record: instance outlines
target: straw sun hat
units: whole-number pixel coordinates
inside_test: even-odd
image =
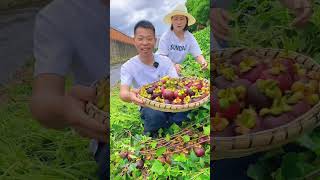
[[[174,9],[164,17],[164,22],[168,24],[172,24],[171,22],[171,18],[176,15],[182,15],[187,17],[188,19],[188,26],[189,26],[195,23],[196,21],[194,17],[190,14],[187,11],[187,9],[185,5],[184,4],[180,4],[176,6],[175,9]]]

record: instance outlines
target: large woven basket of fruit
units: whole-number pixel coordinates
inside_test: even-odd
[[[215,51],[213,51],[213,62],[217,67],[214,73],[215,77],[213,82],[214,90],[211,101],[211,125],[213,130],[212,135],[212,141],[214,148],[213,154],[213,159],[237,158],[272,149],[288,143],[295,140],[300,136],[316,127],[319,123],[320,113],[319,94],[320,66],[308,56],[284,50],[272,49],[259,49],[231,48]]]
[[[101,122],[104,124],[106,124],[108,119],[109,119],[109,115],[107,112],[107,111],[109,108],[109,95],[108,97],[109,89],[109,80],[108,78],[104,78],[104,79],[98,81],[93,84],[93,87],[96,88],[96,99],[92,102],[88,102],[86,105],[86,111],[88,115],[96,120]]]
[[[172,78],[165,76],[158,81],[148,84],[140,88],[138,96],[144,103],[148,107],[157,110],[165,112],[182,112],[191,110],[199,107],[210,100],[210,90],[209,81],[203,78],[191,77]]]

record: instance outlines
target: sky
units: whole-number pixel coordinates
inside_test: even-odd
[[[144,19],[148,20],[154,24],[156,31],[156,36],[158,37],[168,29],[170,25],[166,25],[163,21],[164,16],[173,9],[174,9],[177,4],[184,3],[187,1],[185,0],[137,0],[133,1],[125,0],[111,0],[110,5],[110,23],[112,27],[130,36],[133,36],[133,29],[135,24],[140,20]]]

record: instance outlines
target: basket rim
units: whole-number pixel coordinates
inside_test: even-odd
[[[274,128],[256,132],[251,133],[242,135],[233,136],[227,137],[217,136],[213,136],[213,141],[232,141],[236,139],[250,138],[254,136],[266,134],[269,134],[273,132],[282,131],[291,127],[295,125],[300,122],[306,121],[313,117],[318,115],[320,112],[316,110],[320,108],[320,102],[319,102],[315,105],[305,113],[296,118],[288,123],[285,124]],[[302,56],[306,58],[312,62],[312,63],[320,68],[320,65],[317,63],[310,57],[303,54],[299,53],[289,50],[288,51],[284,49],[264,48],[252,48],[243,47],[239,48],[226,48],[217,50],[213,50],[212,53],[217,54],[221,52],[228,51],[248,50],[252,50],[257,51],[255,50],[264,51],[275,51],[282,52],[286,51],[290,55]]]

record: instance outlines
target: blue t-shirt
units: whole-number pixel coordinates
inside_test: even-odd
[[[36,18],[34,41],[34,55],[36,60],[35,65],[35,75],[43,73],[52,73],[64,76],[69,72],[73,73],[76,84],[87,85],[91,85],[93,82],[109,75],[108,36],[108,20],[107,18],[108,10],[106,6],[102,4],[101,0],[56,0],[40,11]]]
[[[103,78],[109,76],[109,71],[108,26],[108,8],[99,0],[55,0],[39,12],[36,18],[36,22],[34,32],[34,43],[35,69],[34,76],[44,73],[57,74],[57,75],[64,76],[70,72],[72,73],[76,84],[89,86],[95,81]],[[91,151],[96,152],[98,143],[94,140],[91,144]]]

